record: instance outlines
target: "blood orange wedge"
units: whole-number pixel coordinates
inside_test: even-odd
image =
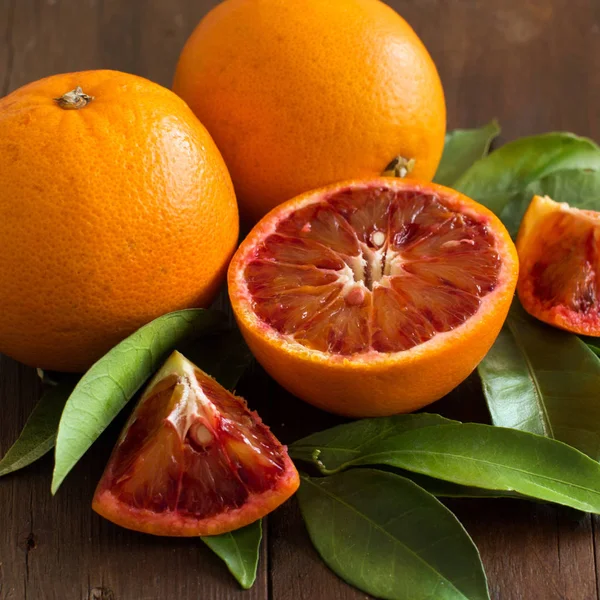
[[[240,528],[266,515],[288,499],[299,488],[298,474],[285,449],[255,413],[249,411],[244,400],[234,396],[176,351],[168,360],[150,383],[119,439],[96,491],[93,502],[93,509],[107,519],[126,528],[158,535],[171,536],[216,535]]]
[[[442,397],[466,378],[486,353],[499,333],[513,297],[519,267],[516,251],[505,228],[491,212],[458,192],[433,184],[389,178],[346,182],[305,194],[276,208],[260,221],[239,248],[229,268],[229,291],[233,309],[244,337],[260,363],[282,385],[297,396],[326,410],[349,416],[377,416],[412,411]]]
[[[525,309],[533,316],[554,326],[576,333],[600,337],[600,213],[572,208],[568,204],[556,202],[547,197],[535,196],[531,203],[521,225],[517,240],[517,248],[522,266],[518,286],[518,295]]]

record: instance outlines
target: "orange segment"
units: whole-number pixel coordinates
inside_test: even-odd
[[[445,134],[446,108],[441,82],[431,57],[407,22],[380,0],[229,0],[219,3],[199,24],[182,51],[172,86],[211,132],[232,174],[242,213],[252,224],[277,205],[301,193],[351,177],[374,177],[382,174],[393,161],[411,165],[413,177],[432,179],[442,156]]]
[[[392,288],[380,287],[374,290],[373,299],[374,304],[373,317],[373,323],[372,346],[374,350],[383,353],[400,351],[420,344],[432,338],[436,332],[432,323],[428,320],[427,315],[420,314],[415,308],[407,306],[402,297]]]
[[[298,487],[298,475],[285,450],[255,413],[250,412],[242,399],[235,397],[178,353],[174,353],[149,386],[121,436],[95,494],[93,506],[98,513],[117,524],[131,529],[159,535],[181,536],[214,535],[237,529],[262,517],[290,497]]]
[[[600,336],[600,213],[572,208],[568,204],[556,202],[547,197],[535,196],[523,220],[517,239],[517,246],[522,265],[518,287],[519,297],[525,309],[535,317],[550,324],[572,332],[593,336]]]
[[[257,357],[274,378],[299,397],[328,410],[352,416],[374,416],[414,410],[442,396],[464,379],[484,356],[503,323],[514,292],[518,268],[515,249],[504,227],[492,213],[464,196],[438,185],[391,179],[378,179],[337,184],[299,197],[272,211],[255,227],[236,254],[229,269],[230,298],[242,332]]]

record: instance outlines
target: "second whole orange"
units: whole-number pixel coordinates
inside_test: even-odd
[[[61,371],[83,371],[119,341],[152,319],[171,311],[210,304],[223,281],[227,265],[238,241],[238,212],[233,188],[226,166],[211,137],[183,101],[167,89],[142,78],[113,71],[90,71],[53,76],[25,86],[0,100],[0,351],[32,366]]]
[[[230,169],[243,216],[254,222],[273,207],[301,193],[343,179],[377,177],[396,159],[400,164],[398,171],[426,181],[433,178],[442,155],[446,121],[444,93],[435,65],[416,33],[400,15],[379,0],[225,0],[205,17],[189,39],[181,55],[174,80],[174,91],[183,97],[214,137]]]
[[[256,225],[234,255],[228,271],[229,295],[238,326],[257,360],[276,381],[294,395],[324,410],[355,418],[374,417],[413,411],[441,398],[461,383],[485,356],[500,331],[512,302],[518,274],[517,251],[504,226],[492,212],[456,191],[435,184],[389,178],[343,182],[307,193],[278,206]]]

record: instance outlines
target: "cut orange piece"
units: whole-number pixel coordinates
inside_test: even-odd
[[[244,337],[260,363],[282,385],[297,396],[321,408],[344,415],[359,417],[409,412],[439,399],[465,379],[482,359],[498,335],[514,295],[518,269],[516,250],[505,228],[491,212],[458,192],[434,184],[388,178],[346,182],[305,194],[274,209],[252,231],[239,248],[229,268],[229,291],[233,309]]]
[[[573,208],[565,203],[558,203],[547,197],[535,196],[530,205],[521,224],[517,240],[517,248],[522,266],[518,286],[518,295],[525,309],[533,316],[549,324],[575,333],[600,337],[600,213],[592,211]]]
[[[146,533],[167,536],[200,536],[215,535],[238,529],[263,517],[288,499],[299,488],[298,474],[286,451],[257,415],[249,411],[244,400],[233,395],[178,353],[174,353],[152,380],[126,426],[112,455],[94,496],[93,507],[100,515],[121,526]]]

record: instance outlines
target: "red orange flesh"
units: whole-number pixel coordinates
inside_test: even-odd
[[[519,297],[525,309],[535,317],[547,323],[572,332],[592,336],[600,336],[600,213],[592,211],[573,208],[564,203],[554,202],[551,198],[535,196],[522,222],[517,241],[517,247],[522,265],[518,288]]]
[[[275,209],[257,225],[234,256],[229,272],[230,297],[241,329],[255,354],[272,376],[296,395],[324,408],[353,416],[373,416],[413,410],[440,397],[465,378],[485,354],[500,329],[514,292],[518,267],[515,250],[504,227],[490,211],[452,190],[431,184],[390,179],[340,183],[302,196]]]
[[[156,376],[134,412],[115,449],[95,494],[93,507],[98,513],[117,524],[131,529],[159,535],[180,536],[215,535],[242,527],[264,516],[290,497],[298,487],[298,475],[286,451],[256,414],[249,411],[244,401],[234,396],[176,352]]]

